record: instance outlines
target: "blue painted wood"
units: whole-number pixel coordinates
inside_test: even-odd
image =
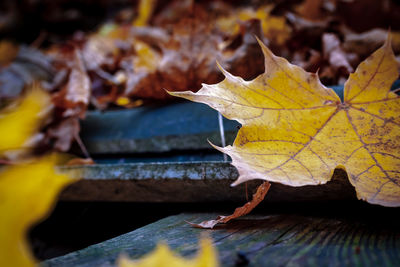
[[[332,88],[340,98],[342,102],[343,100],[344,102],[344,86],[342,85],[337,85],[333,86],[329,86],[329,88]]]
[[[135,109],[101,112],[97,111],[89,112],[86,119],[82,121],[82,139],[92,154],[128,153],[164,152],[174,150],[201,149],[211,149],[207,139],[220,146],[220,138],[217,112],[205,105],[185,101],[163,106],[141,107]],[[235,133],[239,125],[237,122],[224,119],[224,126],[228,141],[232,142]]]
[[[149,154],[138,154],[126,156],[122,155],[117,155],[113,157],[105,155],[104,157],[96,157],[94,161],[98,164],[113,164],[136,163],[145,163],[166,162],[170,163],[179,162],[206,162],[225,161],[222,153],[218,151],[209,150],[211,151],[200,151],[171,153]],[[228,156],[227,162],[231,162],[231,160]]]
[[[130,138],[141,139],[162,136],[166,136],[188,134],[195,134],[207,132],[219,131],[217,112],[203,104],[184,101],[162,106],[150,106],[140,107],[133,109],[102,112],[98,111],[89,112],[87,117],[82,123],[82,137],[85,138],[105,140],[119,138]],[[224,127],[228,130],[234,130],[238,124],[234,122],[224,119]]]

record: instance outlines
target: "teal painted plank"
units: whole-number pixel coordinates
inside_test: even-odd
[[[217,112],[205,105],[186,101],[162,106],[139,107],[134,109],[102,112],[97,111],[89,112],[85,120],[82,121],[82,129],[81,136],[90,153],[95,154],[160,152],[164,152],[173,150],[206,149],[212,149],[207,140],[207,139],[221,146],[221,141],[218,122]],[[238,123],[224,119],[224,126],[226,133],[227,142],[232,143],[237,130]]]
[[[215,217],[217,214],[182,214],[169,217],[118,237],[73,253],[44,262],[43,266],[77,267],[98,266],[115,266],[115,261],[120,254],[124,253],[134,258],[139,258],[152,250],[157,242],[161,240],[166,241],[171,248],[182,256],[193,256],[197,250],[199,235],[206,233],[212,238],[219,253],[219,259],[223,266],[237,266],[241,254],[249,261],[248,266],[397,266],[400,262],[400,233],[395,221],[391,223],[384,222],[380,223],[375,220],[355,219],[338,219],[333,216],[310,216],[286,214],[266,215],[253,215],[233,221],[226,225],[222,225],[213,230],[203,230],[190,227],[185,221],[197,222]]]

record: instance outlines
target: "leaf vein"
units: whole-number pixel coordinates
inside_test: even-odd
[[[267,172],[267,174],[272,171],[276,169],[281,167],[287,163],[293,158],[293,159],[307,147],[310,145],[310,144],[321,131],[329,122],[334,116],[338,113],[339,109],[336,109],[334,113],[332,113],[319,129],[316,132],[313,136],[310,136],[310,140],[306,143],[305,142],[304,146],[300,149],[290,158],[276,167],[271,169]]]
[[[383,54],[377,65],[377,66],[374,72],[371,76],[370,78],[362,89],[356,94],[351,98],[347,101],[350,102],[355,98],[360,95],[363,91],[365,91],[367,87],[371,84],[372,81],[375,77],[378,72],[379,69],[385,57],[385,53],[383,53]]]
[[[382,167],[374,156],[369,149],[367,144],[362,139],[359,133],[358,132],[356,127],[352,121],[352,119],[348,111],[349,110],[346,110],[346,114],[348,118],[349,122],[360,141],[365,147],[371,157],[374,161],[376,165],[386,177],[389,180],[395,184],[399,186],[399,182],[389,176],[385,169]]]

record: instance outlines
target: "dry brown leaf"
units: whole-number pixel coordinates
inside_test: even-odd
[[[323,58],[320,52],[319,52],[315,50],[311,49],[308,51],[298,51],[293,54],[293,58],[292,60],[295,65],[297,65],[310,72],[317,72],[320,67],[321,63],[322,65]]]
[[[228,43],[224,43],[221,35],[212,24],[204,23],[207,19],[207,15],[200,12],[195,18],[183,18],[179,24],[175,25],[174,31],[169,41],[159,46],[160,52],[151,45],[140,41],[135,41],[133,45],[138,55],[125,58],[122,62],[123,67],[128,75],[127,85],[125,91],[125,95],[141,98],[165,99],[170,97],[165,93],[165,90],[183,91],[188,90],[196,91],[201,87],[201,83],[212,81],[217,82],[222,78],[215,64],[216,59],[230,71],[247,79],[253,78],[264,70],[262,55],[254,36],[262,37],[261,25],[259,20],[249,20],[242,23],[239,34]],[[253,64],[248,67],[247,60],[252,60]],[[204,18],[200,20],[199,16]]]
[[[212,229],[215,225],[223,223],[226,223],[233,219],[243,216],[251,212],[265,197],[271,185],[268,181],[265,181],[258,187],[256,192],[253,196],[252,200],[248,202],[243,206],[235,209],[234,213],[232,215],[226,216],[219,216],[214,220],[212,220],[204,221],[198,224],[190,223],[189,221],[189,224],[195,227],[200,228],[208,228]]]
[[[215,61],[219,56],[218,44],[222,42],[221,36],[213,32],[212,25],[205,24],[206,19],[200,20],[199,16],[203,16],[208,17],[203,13],[198,13],[195,18],[183,18],[179,24],[175,25],[172,37],[166,45],[161,47],[161,54],[156,50],[148,46],[139,47],[137,56],[132,58],[133,66],[130,71],[128,66],[124,66],[129,74],[125,94],[128,96],[134,96],[140,98],[148,98],[161,99],[170,98],[165,90],[173,90],[177,91],[190,90],[196,91],[201,87],[201,83],[205,81],[218,81],[221,77],[215,66]]]
[[[222,61],[221,63],[232,73],[239,76],[244,77],[244,79],[251,79],[262,73],[264,71],[263,56],[255,37],[256,36],[261,39],[264,40],[262,33],[261,24],[260,20],[253,19],[241,23],[240,31],[238,35],[231,41],[231,45],[240,43],[240,45],[232,49],[228,46],[223,52]],[[248,64],[249,60],[253,64]]]
[[[119,51],[114,39],[107,36],[102,36],[98,34],[91,36],[85,44],[82,50],[82,57],[86,67],[87,71],[100,69],[104,65],[110,65],[114,64],[116,54]]]
[[[346,52],[352,52],[362,56],[371,54],[371,53],[384,44],[388,34],[388,30],[378,29],[374,29],[361,33],[347,32],[344,36],[344,40],[343,47]],[[400,32],[391,32],[392,40],[392,45],[394,53],[400,53]]]
[[[2,40],[1,42],[0,40],[0,66],[3,66],[8,64],[12,62],[12,60],[16,57],[18,53],[19,47],[11,42],[6,40]]]
[[[353,69],[348,61],[346,54],[341,47],[341,44],[339,39],[335,34],[331,33],[324,33],[322,37],[323,53],[325,59],[328,60],[330,66],[341,76],[345,76],[347,77],[349,73],[353,72]]]
[[[194,4],[194,0],[174,0],[154,18],[154,21],[155,25],[168,26],[178,23],[182,18],[183,17],[188,16],[188,13],[193,13],[190,15],[193,15],[195,7]]]
[[[303,3],[298,6],[297,6],[296,10],[298,14],[302,16],[303,18],[311,20],[317,20],[322,18],[323,16],[321,13],[322,4],[322,0],[304,0]]]
[[[75,50],[74,59],[75,60],[70,73],[68,82],[66,86],[59,92],[53,95],[53,102],[56,107],[62,108],[65,110],[62,115],[65,117],[78,116],[82,118],[84,117],[90,97],[91,93],[91,83],[85,68],[82,58],[81,53],[77,50]]]

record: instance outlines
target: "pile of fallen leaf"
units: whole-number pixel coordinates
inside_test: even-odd
[[[88,155],[79,137],[79,119],[84,119],[87,109],[132,108],[149,103],[173,100],[165,91],[198,91],[203,83],[211,84],[221,81],[223,77],[217,67],[216,61],[229,72],[246,80],[252,79],[264,72],[264,59],[255,37],[259,38],[276,54],[284,57],[307,71],[317,72],[323,84],[342,84],[359,63],[383,43],[387,35],[387,28],[375,28],[374,25],[385,26],[381,20],[400,8],[394,1],[346,1],[334,0],[274,1],[234,4],[223,1],[193,1],[185,0],[166,3],[159,1],[141,1],[138,9],[122,10],[113,21],[107,22],[91,33],[77,32],[72,38],[39,50],[37,41],[29,47],[16,45],[6,41],[0,42],[0,106],[6,105],[9,101],[19,97],[27,85],[39,80],[43,88],[52,94],[53,117],[43,125],[42,132],[32,138],[31,145],[36,146],[38,151],[53,149],[67,152],[75,141],[81,148],[84,155]],[[345,10],[356,12],[367,3],[381,16],[375,19],[377,23],[366,22],[367,16],[359,17],[361,26],[353,21]],[[392,26],[392,45],[396,54],[400,53],[400,33]],[[387,23],[395,23],[394,18]]]

